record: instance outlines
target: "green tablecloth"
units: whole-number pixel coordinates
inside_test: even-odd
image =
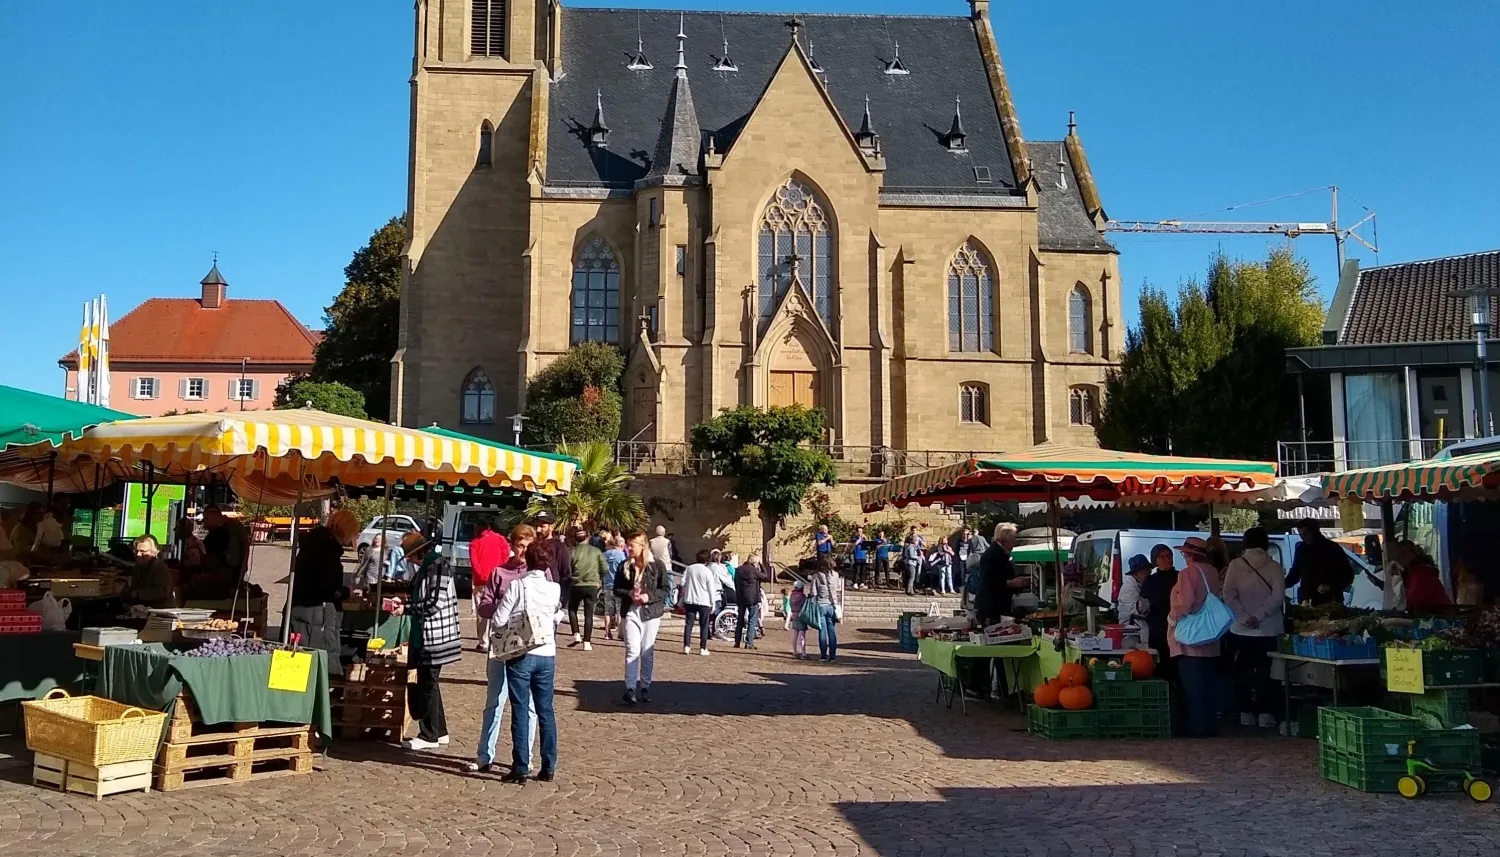
[[[100,694],[123,703],[160,711],[165,710],[185,687],[191,694],[204,724],[273,722],[278,723],[311,724],[323,735],[331,735],[331,713],[326,656],[321,650],[308,650],[313,656],[307,688],[303,693],[269,689],[272,655],[246,655],[224,658],[191,658],[172,654],[158,644],[106,647],[100,675]]]
[[[1029,689],[1056,675],[1061,669],[1062,655],[1038,637],[1028,643],[1001,645],[979,645],[970,643],[945,641],[930,637],[919,640],[919,660],[950,677],[957,677],[957,659],[962,658],[993,658],[1019,660],[1018,674],[1024,688]]]
[[[75,630],[34,634],[0,635],[0,702],[37,699],[58,686],[73,693],[83,676],[83,664],[75,655],[73,644],[80,641],[82,635]]]
[[[384,639],[386,648],[393,648],[410,642],[412,625],[411,617],[407,615],[394,616],[382,611],[380,624],[373,636]],[[357,631],[370,631],[375,617],[374,611],[344,611],[342,622],[342,630],[346,633]]]

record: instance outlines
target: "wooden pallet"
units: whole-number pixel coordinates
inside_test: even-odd
[[[213,733],[196,736],[180,741],[170,741],[163,745],[158,756],[158,766],[168,770],[182,770],[207,760],[220,761],[240,761],[257,756],[271,758],[265,754],[278,752],[284,755],[307,754],[312,753],[312,738],[310,726],[260,727],[249,732]]]
[[[150,791],[151,787],[153,764],[150,760],[118,763],[96,767],[39,753],[35,755],[32,784],[53,786],[63,791],[94,796],[98,800],[107,795],[135,791]]]
[[[407,682],[410,672],[406,667],[394,668],[369,667],[359,673],[365,681],[335,680],[331,688],[331,705],[336,737],[343,739],[361,739],[400,742],[410,723],[406,702]]]
[[[249,758],[237,759],[230,757],[199,757],[191,760],[183,767],[172,769],[156,766],[156,786],[162,792],[234,783],[241,783],[285,776],[310,773],[313,768],[313,757],[310,752],[289,754],[284,750],[255,751]]]

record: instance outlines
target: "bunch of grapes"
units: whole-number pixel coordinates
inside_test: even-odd
[[[256,638],[212,638],[198,647],[186,653],[186,657],[212,658],[264,654],[270,653],[274,647],[265,641]]]

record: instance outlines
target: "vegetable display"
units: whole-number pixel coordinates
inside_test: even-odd
[[[231,656],[266,654],[272,652],[276,647],[262,640],[246,638],[221,638],[208,640],[198,647],[184,653],[185,657],[206,658],[233,657]]]

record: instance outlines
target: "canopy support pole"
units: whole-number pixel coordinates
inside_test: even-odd
[[[1048,520],[1050,532],[1053,565],[1056,573],[1056,586],[1058,609],[1059,631],[1058,645],[1060,651],[1065,650],[1066,640],[1066,606],[1063,564],[1058,553],[1059,545],[1058,498],[1056,488],[1049,483],[1048,490]]]
[[[146,470],[145,493],[145,511],[144,534],[151,534],[154,497],[156,490],[154,476],[154,465],[148,462],[144,465]]]
[[[1390,557],[1392,553],[1392,548],[1397,542],[1393,500],[1386,497],[1379,502],[1381,522],[1382,552],[1384,557]],[[1376,569],[1377,572],[1383,573],[1383,569]]]
[[[299,506],[303,502],[306,461],[299,456],[298,486],[292,510],[290,539],[291,559],[287,583],[287,591],[282,620],[281,641],[283,645],[289,645],[292,599],[295,582],[300,515]]]
[[[375,593],[374,616],[372,621],[371,638],[376,638],[382,620],[383,600],[383,578],[390,569],[386,566],[387,558],[391,556],[389,542],[390,530],[382,529],[380,534],[381,540],[381,555],[376,558],[377,579]],[[388,481],[385,487],[382,521],[383,525],[388,525],[391,512],[394,487],[394,481]]]
[[[49,453],[48,460],[47,505],[50,509],[53,499],[55,483],[57,452],[54,450]]]
[[[101,464],[95,463],[95,488],[94,492],[95,504],[91,527],[91,546],[97,551],[97,538],[100,518],[102,511],[102,485]]]

